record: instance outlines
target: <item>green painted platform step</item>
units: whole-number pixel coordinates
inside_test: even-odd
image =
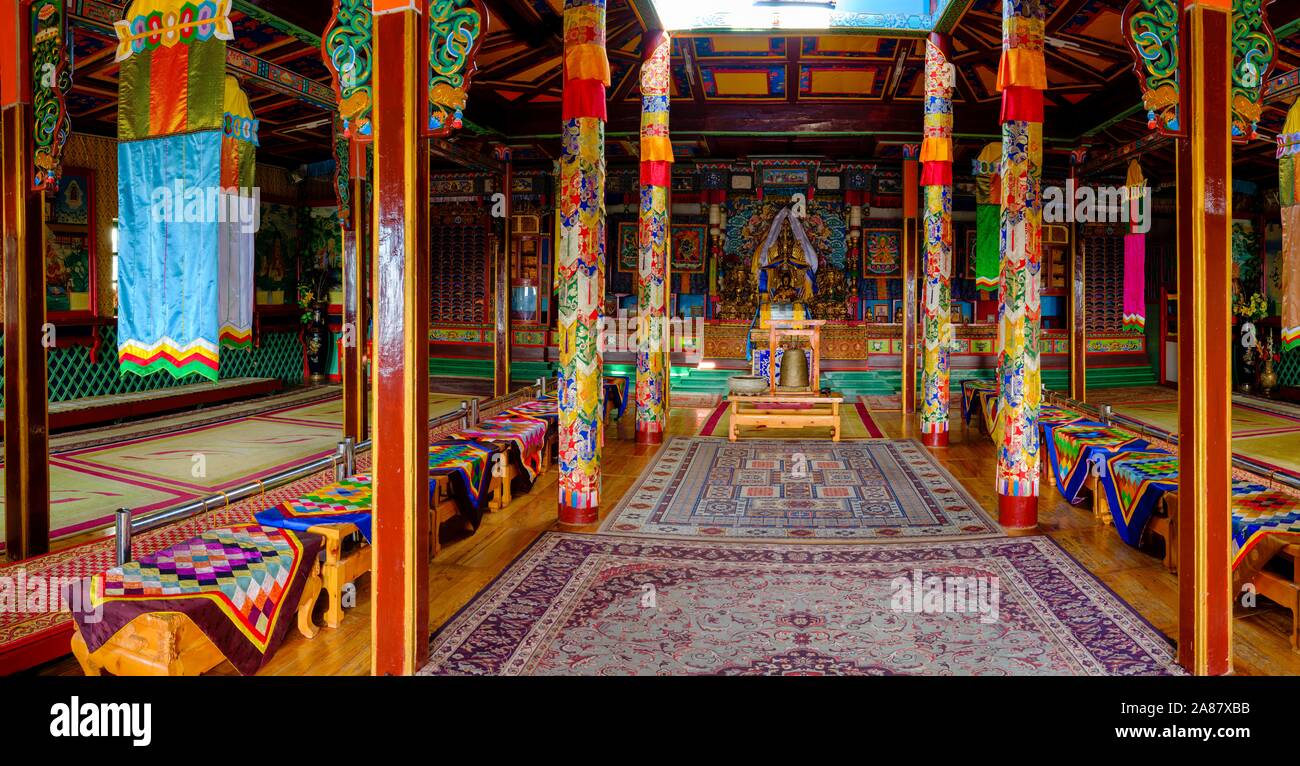
[[[892,395],[899,393],[901,377],[898,370],[868,370],[864,371],[827,371],[822,374],[822,384],[847,397]],[[669,374],[673,391],[725,395],[729,378],[742,372],[736,370],[714,369],[674,366]],[[1157,384],[1154,370],[1148,366],[1089,368],[1088,373],[1088,387],[1111,387],[1148,386]],[[492,375],[492,360],[430,358],[430,373],[434,375],[490,379]],[[531,381],[539,377],[554,378],[556,367],[554,362],[518,361],[511,366],[514,380]],[[1068,386],[1068,370],[1052,369],[1043,372],[1043,386],[1053,390],[1065,390]],[[951,371],[951,384],[955,389],[963,379],[993,379],[993,369],[966,370],[960,369]],[[625,375],[635,380],[635,366],[631,364],[606,364],[605,373],[611,375]]]

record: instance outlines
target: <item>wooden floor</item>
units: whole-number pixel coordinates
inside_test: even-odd
[[[556,472],[553,467],[528,494],[517,497],[507,510],[487,515],[475,535],[444,527],[444,549],[430,567],[431,629],[446,622],[542,532],[556,527]],[[1051,537],[1167,636],[1175,635],[1177,620],[1177,581],[1154,556],[1129,548],[1112,528],[1095,523],[1089,510],[1070,506],[1047,484],[1040,502],[1040,531]],[[369,673],[370,613],[368,574],[358,584],[358,602],[336,630],[324,629],[310,642],[294,631],[263,670],[264,675],[361,675]],[[1300,675],[1300,654],[1291,651],[1287,637],[1290,613],[1263,600],[1258,608],[1238,611],[1235,632],[1235,672],[1239,674]],[[996,454],[991,441],[973,428],[968,436],[954,410],[952,447],[932,452],[996,518],[996,496],[993,488]],[[629,488],[657,450],[633,444],[633,416],[630,410],[621,423],[611,423],[604,453],[602,518]],[[670,434],[694,435],[712,412],[704,409],[673,409],[670,418]],[[877,421],[890,437],[916,438],[915,425],[905,428],[899,412],[874,413]],[[71,656],[40,668],[40,673],[65,675],[81,673]],[[215,672],[235,674],[228,662]],[[594,532],[598,524],[578,530]]]

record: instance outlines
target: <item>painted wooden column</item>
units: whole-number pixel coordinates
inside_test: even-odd
[[[367,295],[371,263],[368,233],[370,210],[366,203],[369,190],[369,157],[373,135],[372,40],[373,22],[369,0],[334,0],[331,19],[321,41],[322,57],[331,74],[333,88],[340,105],[334,120],[333,151],[335,162],[334,187],[342,236],[343,340],[340,359],[340,370],[343,388],[343,435],[359,442],[368,435],[371,405],[365,366],[369,348]]]
[[[1179,602],[1178,657],[1181,665],[1199,675],[1219,675],[1232,671],[1231,516],[1231,397],[1230,376],[1231,322],[1231,133],[1230,114],[1232,9],[1229,0],[1184,1],[1179,35],[1184,67],[1182,123],[1187,134],[1177,148],[1179,337]]]
[[[641,70],[640,180],[638,294],[638,340],[636,386],[636,443],[652,445],[662,442],[667,423],[667,401],[669,377],[669,358],[667,328],[667,301],[669,281],[670,227],[671,213],[669,203],[673,157],[669,131],[671,40],[665,31],[647,32]]]
[[[1027,529],[1037,527],[1040,452],[1039,419],[1041,396],[1040,348],[1041,182],[1043,95],[1046,85],[1044,54],[1044,6],[1041,0],[1006,0],[1003,5],[1003,44],[997,83],[1002,95],[1001,241],[1000,336],[1003,341],[999,364],[998,455],[996,486],[999,499],[999,521],[1009,529]]]
[[[513,165],[509,146],[500,146],[495,149],[496,156],[502,163],[502,207],[500,213],[503,219],[502,240],[494,255],[493,321],[495,330],[493,346],[494,396],[505,396],[510,390],[511,325],[510,320],[510,265],[512,241],[512,205]]]
[[[949,349],[953,336],[951,317],[951,285],[953,241],[952,220],[952,129],[953,125],[952,96],[955,73],[949,61],[951,42],[947,35],[932,33],[926,41],[925,77],[926,81],[924,132],[921,153],[922,170],[921,183],[925,191],[925,283],[922,385],[920,424],[922,442],[929,447],[946,447],[949,440]]]
[[[604,438],[602,405],[603,369],[600,347],[600,327],[604,290],[605,209],[604,196],[605,176],[604,133],[609,67],[605,49],[605,0],[566,0],[564,14],[564,49],[560,188],[557,202],[560,218],[560,239],[557,255],[558,279],[557,309],[559,342],[559,522],[566,524],[588,524],[597,521],[601,481],[601,452]]]
[[[428,259],[426,223],[427,155],[418,134],[422,95],[420,91],[417,24],[422,23],[420,10],[409,0],[374,0],[374,228],[373,242],[375,285],[373,390],[376,401],[372,468],[375,518],[373,540],[371,662],[373,675],[413,674],[427,661],[429,496],[427,472],[428,368]]]
[[[39,89],[30,87],[33,12],[20,0],[3,0],[0,23],[5,27],[3,45],[4,66],[0,66],[0,123],[2,170],[4,313],[4,385],[5,529],[6,555],[13,561],[49,551],[49,491],[46,348],[52,338],[45,335],[44,187],[49,177],[38,173],[35,157],[39,129],[31,98]]]
[[[341,369],[344,397],[343,435],[359,442],[369,434],[370,406],[365,363],[368,345],[367,329],[369,324],[367,298],[371,261],[367,234],[369,210],[365,203],[367,188],[365,160],[367,148],[358,145],[351,154],[354,162],[360,162],[360,168],[345,169],[343,182],[349,186],[352,203],[348,211],[348,224],[343,230],[342,286],[344,295],[343,306],[343,326],[344,338],[341,360]]]
[[[919,186],[918,163],[919,145],[909,144],[903,146],[904,158],[902,166],[903,196],[902,242],[903,252],[902,275],[902,308],[900,320],[902,332],[901,379],[900,399],[904,422],[910,421],[910,416],[916,412],[917,310],[918,250],[917,221],[919,209],[918,190]]]
[[[1069,285],[1069,397],[1075,401],[1086,402],[1086,359],[1088,343],[1086,317],[1087,311],[1086,252],[1079,241],[1079,228],[1072,214],[1069,218],[1070,262],[1068,271]],[[1070,189],[1078,188],[1077,168],[1086,160],[1087,149],[1080,148],[1071,152],[1070,169]],[[1066,195],[1071,202],[1074,198],[1072,193]]]

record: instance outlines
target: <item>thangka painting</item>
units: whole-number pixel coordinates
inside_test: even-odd
[[[315,263],[326,265],[331,271],[329,300],[330,306],[341,306],[344,299],[342,284],[342,234],[337,222],[337,208],[333,206],[309,207],[306,255],[315,259]]]
[[[89,237],[84,233],[52,233],[47,237],[46,258],[46,308],[51,316],[70,313],[83,314],[93,312],[92,274]]]
[[[617,232],[617,270],[628,273],[636,274],[639,268],[639,242],[638,225],[636,221],[623,221],[618,223]]]
[[[673,275],[684,273],[702,273],[706,270],[707,258],[707,224],[678,224],[674,223],[671,227],[672,233],[671,256],[671,271]]]
[[[866,229],[862,232],[863,244],[863,275],[882,277],[896,276],[901,272],[902,255],[901,231],[897,229]]]
[[[298,221],[298,211],[290,206],[262,202],[260,227],[255,237],[255,251],[254,282],[257,305],[275,305],[296,304],[296,280],[298,255],[300,248]]]
[[[728,258],[748,263],[762,243],[784,203],[760,200],[752,197],[733,197],[727,201],[728,213],[724,247]],[[800,221],[819,258],[825,259],[838,268],[844,268],[847,250],[847,229],[843,201],[826,201],[813,199],[806,204],[806,216]]]
[[[69,168],[65,168],[58,182],[57,191],[51,205],[50,223],[86,226],[90,221],[90,196],[93,190],[91,172]]]

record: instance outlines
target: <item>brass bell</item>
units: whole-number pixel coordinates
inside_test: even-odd
[[[809,387],[809,374],[806,354],[803,348],[785,348],[781,361],[781,367],[778,382],[778,387],[786,389],[801,389]]]

